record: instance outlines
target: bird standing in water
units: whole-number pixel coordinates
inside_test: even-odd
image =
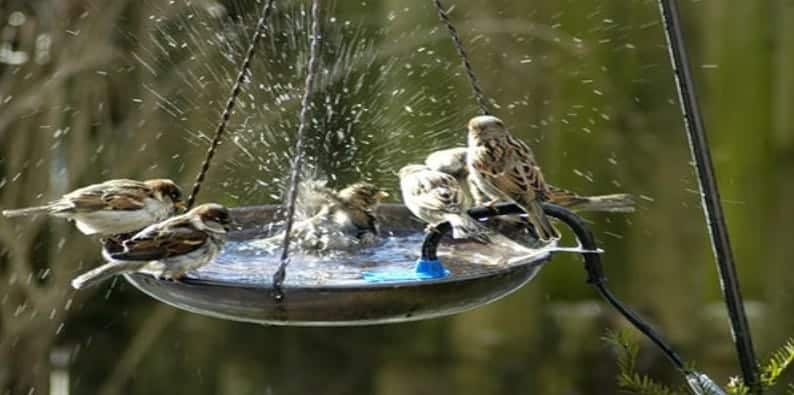
[[[320,251],[348,250],[370,245],[375,241],[378,233],[377,221],[374,212],[378,204],[390,194],[370,182],[360,182],[352,184],[339,191],[327,187],[321,183],[309,181],[302,184],[298,198],[300,212],[303,217],[294,224],[291,234],[294,244],[303,250]],[[255,243],[267,247],[279,246],[284,237],[284,231]]]
[[[147,227],[123,243],[123,250],[119,252],[110,252],[103,249],[103,255],[109,262],[79,276],[72,281],[73,288],[80,289],[94,286],[115,275],[127,273],[142,272],[152,273],[159,278],[171,280],[180,280],[187,273],[211,262],[220,252],[225,242],[232,221],[228,209],[218,204],[202,204],[186,213]]]
[[[547,183],[547,196],[548,202],[576,211],[625,212],[634,212],[635,201],[632,195],[624,193],[590,196],[584,196],[576,193]],[[428,156],[425,163],[430,168],[453,176],[468,194],[467,200],[471,200],[471,204],[466,207],[481,206],[490,199],[475,185],[467,165],[466,155],[469,148],[463,147],[435,151]]]
[[[166,179],[155,179],[143,181],[124,179],[115,179],[81,188],[71,192],[45,205],[34,207],[1,211],[5,217],[15,217],[39,214],[45,214],[73,221],[79,230],[86,235],[108,236],[138,231],[145,227],[163,220],[175,214],[177,210],[184,209],[182,191],[173,181]]]
[[[467,162],[475,184],[479,188],[492,199],[486,206],[491,205],[500,200],[510,201],[518,205],[526,212],[528,221],[532,224],[540,241],[549,241],[559,238],[559,234],[550,222],[543,211],[542,202],[547,200],[547,187],[540,169],[529,146],[513,137],[505,127],[501,120],[492,116],[478,116],[469,121]]]
[[[456,178],[448,174],[431,169],[424,165],[407,165],[399,171],[400,184],[404,203],[414,215],[428,223],[431,231],[440,223],[449,221],[453,231],[453,238],[459,239],[466,238],[472,238],[484,242],[488,242],[487,229],[466,213],[466,204],[465,191]]]

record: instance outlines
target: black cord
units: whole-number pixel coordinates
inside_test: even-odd
[[[686,371],[686,367],[680,357],[662,338],[650,325],[645,322],[631,310],[619,301],[606,286],[604,281],[592,284],[607,302],[617,310],[637,329],[649,338],[678,369],[682,371]]]
[[[558,219],[570,227],[575,234],[585,252],[581,253],[584,259],[584,267],[587,273],[587,283],[593,285],[600,295],[637,329],[652,341],[673,364],[676,368],[685,373],[688,372],[681,358],[663,338],[648,324],[629,308],[618,300],[607,287],[600,254],[594,236],[582,218],[566,208],[552,204],[544,203],[544,212],[548,215]],[[451,225],[446,222],[435,226],[435,230],[427,233],[422,248],[422,260],[437,260],[437,248],[445,233],[451,231]],[[525,212],[518,206],[510,202],[489,207],[480,207],[471,209],[467,212],[472,217],[480,219],[503,215],[523,214]]]
[[[690,68],[676,0],[659,0],[660,10],[664,26],[684,118],[691,154],[695,161],[700,189],[706,213],[709,230],[726,305],[728,311],[739,361],[744,381],[753,393],[758,394],[762,392],[759,375],[751,334],[742,299],[739,282],[714,170],[704,126],[695,92],[695,87]]]

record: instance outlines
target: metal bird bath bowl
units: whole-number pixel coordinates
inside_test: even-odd
[[[215,261],[179,282],[160,280],[145,274],[126,275],[127,280],[143,292],[165,303],[191,312],[232,320],[278,325],[335,326],[391,323],[430,318],[458,313],[496,300],[514,291],[531,280],[552,254],[547,250],[512,255],[498,246],[470,241],[454,241],[446,238],[439,246],[442,234],[432,235],[422,244],[424,224],[414,219],[403,205],[382,205],[377,213],[384,242],[353,255],[344,254],[322,259],[294,253],[282,291],[283,299],[276,299],[271,276],[278,266],[277,257],[266,260],[239,246],[273,232],[265,228],[273,222],[278,211],[278,206],[257,206],[236,208],[231,211],[240,228],[232,233],[224,252]],[[422,255],[435,253],[450,272],[446,277],[422,280],[404,280],[381,282],[368,281],[361,274],[391,268],[412,269],[422,250]],[[396,242],[402,244],[402,254],[380,255],[385,243]]]

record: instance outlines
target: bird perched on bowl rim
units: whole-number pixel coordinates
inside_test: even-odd
[[[457,239],[470,238],[485,242],[489,241],[487,229],[466,213],[466,201],[464,189],[457,180],[451,175],[431,169],[424,165],[413,164],[402,167],[399,172],[400,184],[404,202],[407,208],[415,215],[429,224],[428,230],[433,231],[438,224],[448,221],[452,227],[453,237]]]
[[[106,236],[133,232],[174,215],[176,211],[184,209],[182,189],[170,179],[154,179],[143,181],[124,179],[114,179],[75,190],[47,204],[41,206],[1,211],[5,217],[15,217],[39,214],[45,214],[73,221],[79,230],[86,235]]]
[[[145,272],[153,274],[161,279],[180,280],[189,272],[209,263],[219,254],[226,240],[232,221],[229,211],[222,205],[211,203],[198,206],[186,213],[147,227],[123,243],[124,251],[116,252],[103,251],[103,257],[109,262],[73,279],[72,288],[79,289],[94,286],[114,275],[137,272]]]
[[[326,186],[323,182],[307,181],[300,186],[298,200],[302,216],[292,227],[291,238],[300,249],[312,251],[343,251],[370,245],[375,242],[378,231],[375,209],[382,200],[389,197],[388,193],[370,182],[357,182],[337,191]],[[279,245],[284,237],[284,231],[254,243],[271,248]]]
[[[533,152],[529,146],[511,135],[501,120],[493,116],[486,115],[472,118],[468,125],[468,139],[467,162],[475,184],[492,199],[486,206],[491,205],[500,200],[510,201],[518,205],[526,212],[528,221],[533,225],[540,241],[550,241],[559,238],[559,234],[543,211],[542,202],[548,199],[546,185],[541,171],[535,160]]]
[[[624,193],[590,196],[584,196],[568,190],[546,183],[547,191],[546,195],[549,202],[576,211],[625,212],[633,212],[635,208],[635,200],[631,194]],[[468,147],[457,147],[435,151],[428,156],[425,162],[428,167],[434,170],[441,171],[454,177],[470,196],[466,199],[471,201],[471,206],[481,206],[490,199],[476,186],[468,169],[466,157]]]

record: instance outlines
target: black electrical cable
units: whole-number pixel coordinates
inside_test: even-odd
[[[583,250],[584,264],[587,274],[587,283],[593,285],[603,298],[631,323],[638,330],[651,340],[673,364],[678,369],[685,373],[689,373],[683,361],[667,342],[648,324],[629,308],[617,299],[607,287],[600,254],[594,236],[585,223],[583,219],[568,209],[544,202],[544,212],[548,215],[556,218],[568,225],[575,234]],[[427,233],[422,248],[422,260],[437,260],[437,248],[443,236],[451,230],[450,224],[446,222],[435,226],[435,230]],[[502,215],[512,215],[525,213],[520,207],[511,203],[504,203],[488,208],[484,207],[474,208],[468,211],[469,215],[478,219],[482,219]]]

